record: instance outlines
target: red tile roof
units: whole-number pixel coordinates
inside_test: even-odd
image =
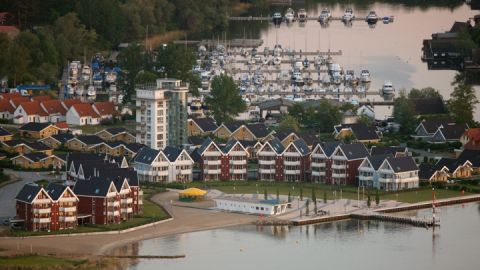
[[[480,141],[480,128],[469,128],[463,135],[470,139],[468,140]]]
[[[6,100],[0,100],[0,112],[5,112],[7,111],[12,114],[14,113],[15,109],[9,101],[9,100],[4,99]]]
[[[40,106],[40,102],[36,101],[31,101],[27,102],[24,102],[19,105],[25,110],[25,112],[29,115],[33,115],[48,116],[49,114]]]
[[[99,115],[93,110],[92,105],[91,105],[87,103],[80,103],[78,104],[74,104],[72,107],[78,114],[81,117],[91,116],[92,117],[99,117]]]
[[[115,108],[115,105],[111,102],[95,102],[93,106],[95,107],[96,111],[97,112],[102,116],[107,116],[112,115],[112,116],[116,114],[117,112]]]
[[[44,109],[50,114],[57,114],[65,115],[67,111],[63,106],[61,101],[59,100],[48,100],[46,101],[42,101],[41,104]]]
[[[17,97],[19,98],[14,98],[10,100],[11,104],[16,108],[22,103],[24,102],[28,102],[30,101],[29,97]]]
[[[11,100],[9,99],[21,97],[21,94],[17,92],[13,92],[15,93],[4,93],[0,94],[0,99],[7,100]]]
[[[41,101],[39,102],[44,101],[51,100],[51,97],[49,96],[44,95],[40,96],[34,96],[32,97],[32,101]]]
[[[74,104],[78,104],[83,103],[78,99],[66,99],[62,101],[62,102],[64,106],[67,110],[71,108],[70,107],[74,105]]]
[[[55,124],[59,129],[68,129],[69,127],[67,123],[65,122],[59,122]]]

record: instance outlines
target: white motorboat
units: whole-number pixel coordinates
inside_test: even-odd
[[[282,61],[282,58],[278,56],[274,57],[273,61],[274,65],[280,65]]]
[[[323,24],[324,23],[328,23],[328,21],[329,21],[331,17],[331,13],[329,9],[328,8],[324,8],[321,12],[319,16],[318,21]]]
[[[117,78],[117,74],[113,71],[109,72],[106,72],[105,79],[107,83],[113,83],[115,82]]]
[[[299,9],[298,14],[297,12],[298,20],[301,22],[306,22],[307,20],[307,14],[306,10],[302,8],[303,9]]]
[[[371,80],[370,76],[370,72],[367,70],[362,70],[361,73],[360,78],[361,76],[361,82],[365,83],[369,83]]]
[[[370,11],[366,18],[367,23],[372,24],[376,24],[379,19],[379,18],[375,11]]]
[[[277,12],[273,14],[272,19],[273,23],[276,24],[281,24],[282,20],[282,16],[281,13]]]
[[[286,22],[289,23],[294,21],[295,19],[295,13],[293,9],[292,8],[288,8],[286,12],[284,17]]]
[[[83,86],[78,85],[75,89],[75,94],[78,96],[82,96],[83,94]]]
[[[96,96],[96,91],[94,86],[90,85],[87,90],[87,96],[92,97]]]
[[[393,95],[395,91],[394,86],[393,88],[393,83],[390,81],[385,81],[382,87],[382,91],[383,95]]]
[[[281,45],[280,44],[276,44],[273,50],[273,55],[276,56],[280,56],[278,57],[282,56],[283,50]]]
[[[82,68],[82,79],[86,81],[90,80],[91,74],[91,69],[88,65],[84,65]]]
[[[352,8],[347,8],[345,11],[344,15],[342,17],[342,21],[346,22],[350,22],[355,19],[355,16]]]

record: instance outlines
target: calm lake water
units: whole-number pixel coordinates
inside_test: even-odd
[[[171,260],[140,260],[129,268],[133,270],[166,269],[280,269],[401,269],[430,269],[445,270],[480,269],[479,253],[478,248],[480,237],[480,203],[470,203],[470,204],[442,207],[440,215],[441,227],[433,231],[407,225],[356,220],[300,227],[257,227],[252,225],[190,233],[143,241],[123,248],[126,253],[146,255],[174,255],[185,254],[187,258]],[[431,216],[431,209],[406,213],[419,216]]]
[[[343,55],[333,58],[335,62],[340,63],[344,69],[353,69],[358,76],[362,68],[370,70],[372,77],[372,83],[370,89],[380,89],[386,80],[392,81],[396,89],[402,89],[421,88],[430,86],[439,90],[444,97],[448,99],[452,90],[451,83],[456,71],[444,71],[428,70],[427,65],[421,61],[422,47],[422,41],[431,37],[432,33],[448,31],[455,21],[465,21],[472,17],[480,12],[471,10],[469,6],[463,4],[454,8],[444,7],[409,7],[399,4],[391,4],[377,3],[369,5],[355,5],[318,3],[306,8],[309,17],[317,17],[325,6],[331,10],[333,16],[341,17],[346,7],[353,7],[356,16],[364,18],[370,10],[375,10],[379,16],[395,16],[394,23],[384,25],[381,21],[372,30],[364,21],[354,21],[352,27],[345,27],[341,21],[332,21],[328,28],[322,28],[317,21],[309,21],[303,26],[296,22],[289,25],[283,24],[278,28],[271,23],[245,22],[232,22],[229,32],[229,38],[259,38],[264,40],[264,44],[259,50],[263,52],[263,46],[273,48],[277,41],[285,48],[292,48],[296,50],[313,51],[342,50]],[[377,118],[381,119],[391,113],[391,108],[382,108],[378,113]],[[286,7],[277,7],[271,9],[285,13]],[[379,96],[368,96],[369,100],[384,100]],[[480,121],[480,108],[476,113],[476,119]],[[477,96],[480,96],[480,87],[476,87]]]

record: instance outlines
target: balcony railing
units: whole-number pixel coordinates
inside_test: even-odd
[[[49,204],[51,202],[50,199],[37,199],[33,202],[36,204]]]
[[[51,213],[51,209],[49,208],[34,208],[33,211],[33,213],[40,214],[47,214]]]
[[[123,208],[121,209],[121,213],[132,213],[133,211],[134,210],[130,207],[128,208]]]
[[[204,160],[204,164],[207,165],[219,165],[221,164],[221,160]]]
[[[300,170],[285,170],[285,174],[294,175],[298,175],[300,174]]]
[[[50,223],[51,221],[51,219],[49,218],[34,218],[34,222],[37,223]]]
[[[258,161],[259,165],[273,165],[275,164],[275,160],[263,160],[259,159]]]
[[[133,202],[133,199],[131,198],[125,198],[127,199],[122,199],[121,202],[123,204],[129,204]]]
[[[274,169],[265,169],[259,168],[258,173],[261,174],[273,174],[277,171]]]
[[[74,206],[70,207],[62,207],[61,206],[60,211],[65,212],[76,212],[77,208]]]
[[[325,176],[326,174],[326,172],[324,171],[313,171],[313,169],[311,173],[313,177],[314,176]]]
[[[112,207],[118,207],[120,205],[119,201],[116,201],[112,202],[107,202],[107,206],[110,207],[114,206]]]
[[[233,174],[243,174],[247,173],[247,169],[245,168],[243,169],[234,169],[230,170],[230,173]]]
[[[221,170],[219,169],[205,169],[204,172],[206,174],[220,174],[221,172]]]
[[[246,165],[247,163],[247,161],[245,160],[230,160],[230,164],[235,165]]]
[[[76,216],[61,216],[60,219],[60,221],[67,222],[72,222],[76,221]]]
[[[284,161],[284,165],[287,166],[298,166],[300,165],[300,161]]]

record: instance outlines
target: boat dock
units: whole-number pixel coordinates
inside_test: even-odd
[[[243,17],[237,16],[228,17],[230,21],[256,21],[261,22],[268,21],[272,21],[272,17],[268,16],[241,16]],[[362,21],[366,22],[366,17],[356,17],[351,20],[353,21]],[[342,17],[337,17],[333,16],[328,20],[331,21],[342,21]],[[318,17],[308,17],[303,21],[318,21]],[[381,21],[381,18],[387,17],[390,18],[390,21],[393,21],[393,16],[378,16],[379,20],[377,21]],[[299,21],[298,18],[297,21]]]
[[[226,45],[229,47],[259,47],[265,42],[261,39],[240,39],[222,40],[218,39],[220,40],[176,40],[172,42],[177,45],[200,46],[211,47],[215,47],[218,45]]]
[[[421,218],[405,216],[396,216],[371,212],[372,213],[358,214],[350,214],[350,218],[354,219],[365,220],[376,220],[386,222],[390,222],[404,224],[408,224],[413,226],[424,227],[429,227],[440,226],[439,220],[430,219],[426,218]]]

